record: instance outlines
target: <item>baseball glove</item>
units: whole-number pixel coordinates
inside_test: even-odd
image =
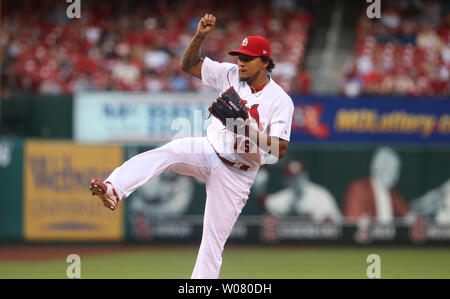
[[[226,125],[226,120],[229,118],[235,120],[238,118],[242,118],[245,122],[248,118],[248,109],[246,105],[246,101],[240,98],[240,97],[233,87],[231,87],[221,94],[221,96],[214,101],[209,108],[210,113],[220,120],[225,127]]]

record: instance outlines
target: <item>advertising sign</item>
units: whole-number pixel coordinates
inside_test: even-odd
[[[157,143],[170,141],[173,137],[186,136],[205,136],[206,129],[211,119],[207,119],[209,114],[208,107],[218,94],[213,93],[159,93],[155,94],[143,93],[96,92],[92,93],[81,93],[76,95],[74,101],[74,139],[79,142],[100,143],[122,142],[139,143]]]
[[[291,141],[334,142],[378,142],[413,143],[420,144],[429,143],[450,144],[450,101],[446,100],[411,98],[381,98],[363,97],[356,99],[351,99],[343,97],[294,97],[295,108]]]
[[[123,148],[113,146],[99,146],[77,145],[70,142],[27,141],[24,148],[24,235],[26,241],[37,241],[50,240],[54,241],[95,240],[121,240],[123,236],[123,209],[119,209],[113,213],[107,210],[98,199],[91,196],[88,186],[91,179],[97,177],[104,178],[123,161]]]

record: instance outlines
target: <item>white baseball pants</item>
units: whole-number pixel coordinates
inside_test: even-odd
[[[206,137],[189,137],[172,141],[161,147],[136,155],[114,170],[106,180],[112,183],[120,199],[128,196],[135,190],[156,176],[167,170],[180,174],[194,177],[206,182],[206,201],[204,214],[202,239],[195,266],[191,278],[196,279],[203,278],[214,279],[219,277],[222,260],[222,254],[225,243],[228,238],[237,219],[245,205],[258,169],[256,168],[245,171],[226,165],[219,159]]]

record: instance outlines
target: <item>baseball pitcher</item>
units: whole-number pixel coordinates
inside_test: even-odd
[[[285,155],[289,143],[294,106],[291,99],[278,84],[271,79],[270,73],[274,66],[269,42],[261,36],[248,36],[241,43],[239,48],[228,53],[237,57],[237,64],[221,63],[200,56],[200,49],[203,41],[214,28],[216,19],[212,14],[205,14],[199,22],[196,34],[186,49],[181,62],[182,69],[189,74],[202,80],[205,84],[218,90],[220,95],[212,103],[209,109],[213,118],[205,137],[190,137],[173,140],[161,147],[136,155],[115,169],[106,180],[93,179],[90,184],[90,191],[101,199],[107,208],[114,210],[118,208],[119,202],[150,180],[167,170],[180,174],[194,177],[206,183],[206,195],[202,238],[195,266],[191,278],[218,278],[222,262],[222,254],[225,243],[248,198],[249,193],[260,165],[273,162]]]

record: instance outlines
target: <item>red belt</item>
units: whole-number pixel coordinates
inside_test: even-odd
[[[220,156],[219,153],[216,152],[217,155],[221,161],[225,164],[242,170],[247,171],[250,167],[241,163],[237,162],[232,162]]]

